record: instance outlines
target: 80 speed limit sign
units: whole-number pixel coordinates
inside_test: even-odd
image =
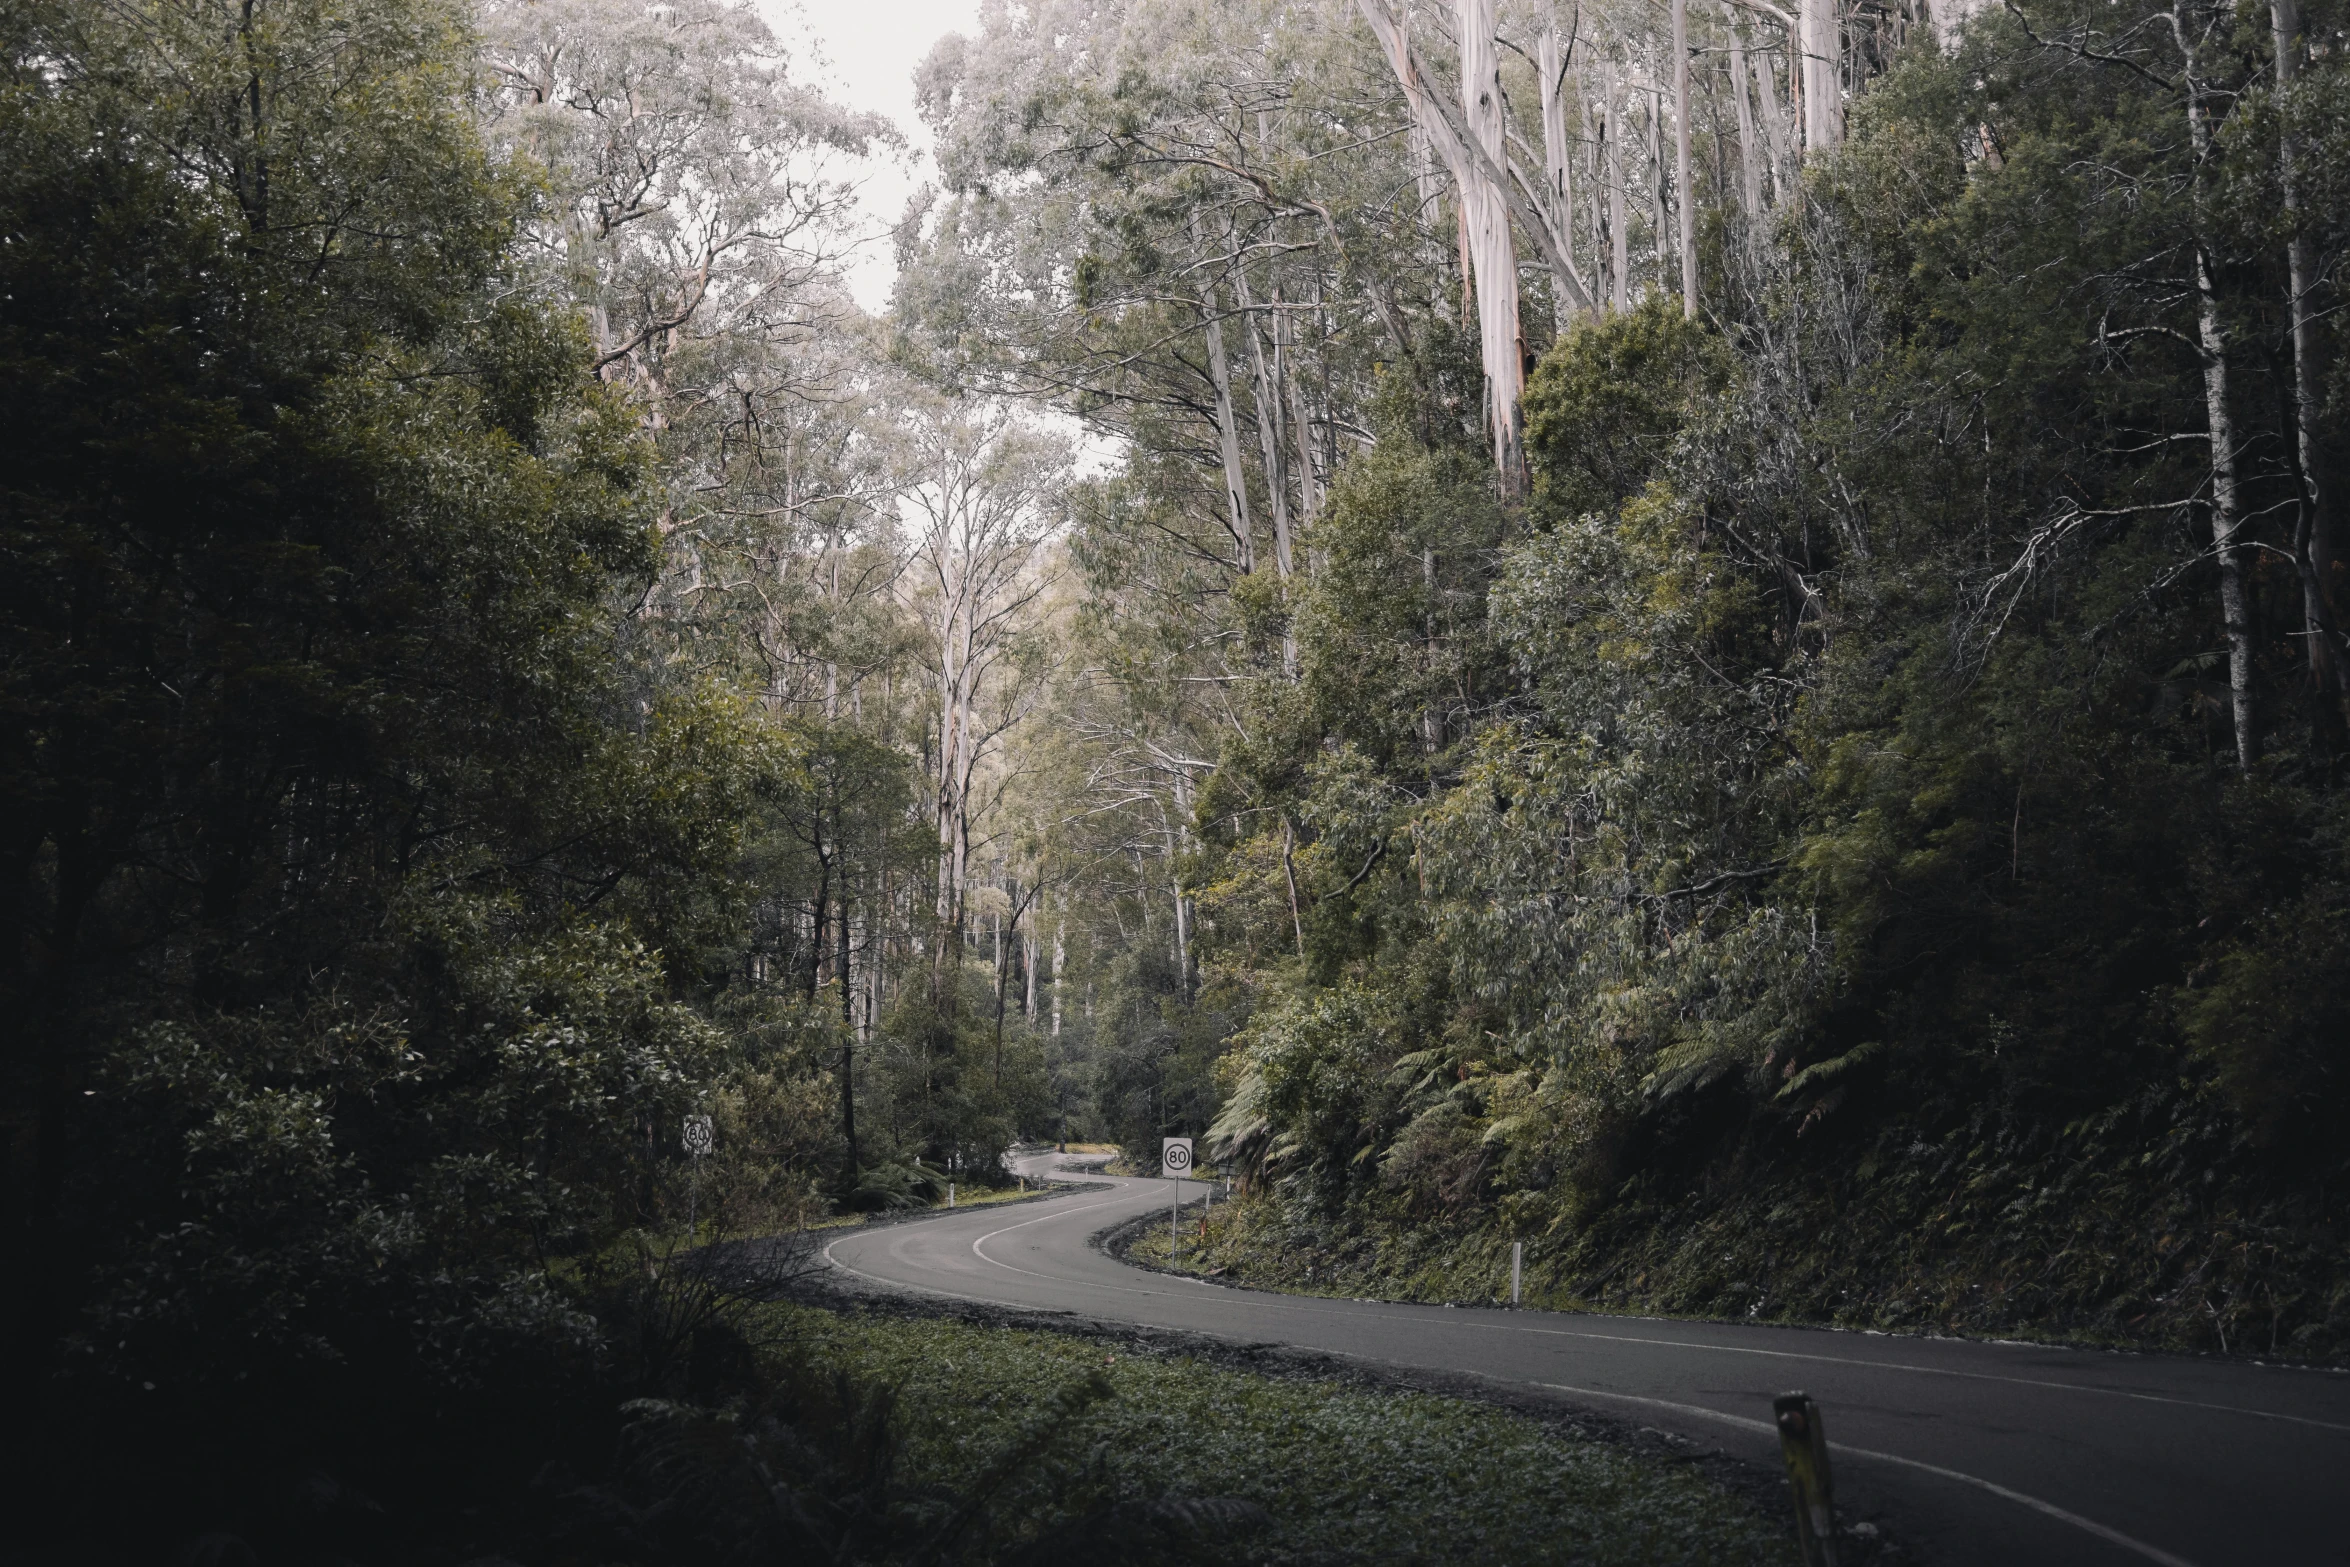
[[[1193,1139],[1170,1137],[1163,1139],[1162,1168],[1166,1176],[1179,1179],[1189,1174],[1193,1163]]]

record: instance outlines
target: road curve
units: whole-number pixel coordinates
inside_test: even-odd
[[[1313,1350],[1382,1364],[1490,1379],[1674,1433],[1776,1468],[1771,1396],[1798,1386],[1820,1401],[1833,1452],[1839,1500],[1848,1516],[1883,1516],[1932,1562],[2017,1567],[2350,1565],[2350,1375],[2170,1357],[1760,1326],[1295,1297],[1232,1288],[1126,1267],[1089,1243],[1107,1227],[1170,1204],[1171,1183],[1088,1176],[1088,1187],[1065,1197],[848,1234],[825,1248],[828,1262],[868,1285]],[[1018,1162],[1032,1176],[1054,1165],[1047,1154]],[[1206,1188],[1184,1182],[1183,1197],[1196,1203]]]

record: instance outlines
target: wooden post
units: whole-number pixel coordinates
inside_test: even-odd
[[[1773,1410],[1794,1498],[1805,1567],[1838,1567],[1834,1520],[1832,1474],[1819,1406],[1807,1395],[1796,1391],[1774,1399]]]

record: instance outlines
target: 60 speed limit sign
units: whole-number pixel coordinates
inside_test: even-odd
[[[1191,1172],[1193,1160],[1193,1140],[1187,1137],[1179,1138],[1163,1138],[1162,1165],[1163,1172],[1167,1177],[1180,1179]]]

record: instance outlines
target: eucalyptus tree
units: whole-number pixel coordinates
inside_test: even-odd
[[[939,856],[934,904],[937,939],[933,966],[959,960],[976,830],[984,828],[990,798],[1000,787],[1006,737],[1035,709],[1046,655],[1038,609],[1053,580],[1054,564],[1046,546],[1059,517],[1059,498],[1070,460],[1067,442],[1005,408],[910,396],[900,418],[903,511],[907,564],[901,592],[925,632],[919,655],[932,677],[927,748]]]
[[[599,376],[630,386],[655,431],[668,430],[716,395],[749,343],[772,347],[804,342],[840,312],[840,296],[820,287],[836,275],[852,237],[854,194],[848,164],[891,136],[879,118],[846,110],[794,75],[790,60],[752,6],[710,0],[643,6],[623,0],[493,0],[480,11],[491,134],[547,171],[550,197],[536,243],[588,316]]]
[[[1424,236],[1386,181],[1378,144],[1397,128],[1359,37],[1327,26],[1332,8],[1185,4],[1040,7],[991,15],[980,37],[946,42],[924,66],[925,111],[939,131],[946,192],[935,200],[897,304],[915,352],[929,356],[933,373],[1011,392],[1054,397],[1104,432],[1181,454],[1200,467],[1233,570],[1295,569],[1298,538],[1339,451],[1363,433],[1359,401],[1379,331],[1402,318],[1389,294],[1402,272],[1375,257],[1398,243],[1422,250]]]

